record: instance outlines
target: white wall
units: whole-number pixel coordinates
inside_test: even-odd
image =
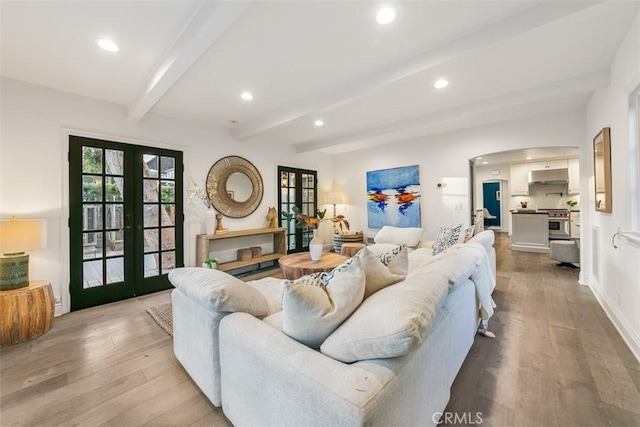
[[[433,136],[423,140],[378,147],[339,155],[334,159],[334,179],[348,191],[352,200],[347,216],[355,229],[364,229],[370,237],[378,231],[367,228],[366,203],[366,171],[419,164],[421,177],[421,214],[422,226],[425,230],[425,238],[434,240],[441,225],[453,222],[470,223],[468,185],[462,195],[448,195],[446,188],[438,188],[436,184],[454,178],[469,179],[469,159],[485,154],[532,147],[567,146],[580,147],[585,144],[586,136],[585,110],[578,109],[569,111],[491,125]],[[462,203],[462,210],[455,208]]]
[[[56,298],[62,297],[63,311],[68,311],[69,249],[67,221],[68,215],[68,169],[67,165],[68,133],[107,138],[116,141],[176,149],[184,152],[185,170],[185,188],[189,183],[190,176],[203,188],[210,167],[220,158],[229,155],[239,155],[251,161],[261,173],[264,183],[264,195],[262,203],[255,213],[244,219],[224,219],[223,225],[230,230],[265,227],[267,208],[277,204],[276,173],[278,164],[318,170],[319,188],[327,190],[332,182],[331,156],[321,154],[298,154],[289,146],[235,142],[227,131],[202,128],[182,121],[158,115],[150,114],[139,122],[127,120],[125,107],[9,79],[2,79],[2,121],[0,153],[0,218],[6,219],[14,215],[25,218],[45,218],[48,222],[48,245],[46,249],[31,252],[30,277],[51,280]],[[200,219],[204,211],[190,203],[185,203],[185,265],[193,265],[195,261],[195,235],[204,231]]]
[[[630,181],[638,179],[633,169],[638,167],[637,141],[630,141],[629,120],[629,96],[640,83],[640,13],[617,53],[611,67],[611,83],[609,87],[596,91],[588,105],[587,114],[587,133],[591,139],[604,127],[611,127],[612,175],[612,214],[595,212],[593,191],[582,192],[582,222],[587,230],[582,230],[582,236],[590,250],[593,226],[599,229],[600,252],[599,278],[594,276],[591,269],[582,269],[582,280],[588,283],[640,361],[640,263],[640,248],[633,246],[624,240],[618,242],[619,249],[612,248],[611,240],[617,228],[630,229],[634,223],[638,225],[638,218],[632,218],[633,207],[632,200],[637,194],[638,183]],[[583,182],[583,188],[593,189],[593,158],[589,152],[588,173],[588,182]],[[586,255],[590,260],[594,254],[590,252]],[[581,168],[586,166],[582,161]]]

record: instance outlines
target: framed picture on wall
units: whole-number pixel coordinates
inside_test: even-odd
[[[610,128],[606,127],[597,134],[593,140],[594,166],[595,207],[596,211],[612,213],[612,193],[611,170]]]
[[[367,184],[367,207],[368,227],[373,228],[381,228],[386,225],[400,227],[420,227],[420,198],[419,165],[371,171],[366,172]]]

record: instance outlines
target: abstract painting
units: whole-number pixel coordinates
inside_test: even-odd
[[[372,171],[367,171],[367,191],[368,199],[367,203],[368,223],[368,228],[380,228],[386,225],[401,227],[420,227],[420,198],[419,165]]]

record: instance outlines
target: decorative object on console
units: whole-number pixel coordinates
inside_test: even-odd
[[[203,262],[202,267],[205,268],[218,270],[219,268],[219,261],[215,258],[208,258]]]
[[[420,210],[420,194],[419,165],[380,170],[366,172],[368,203],[367,201],[368,224],[369,228],[380,228],[386,225],[401,227],[419,227],[421,219]]]
[[[243,248],[237,250],[237,260],[240,261],[245,261],[250,260],[253,258],[252,254],[252,250],[249,248]]]
[[[205,215],[205,234],[210,235],[215,233],[216,231],[216,213],[214,209],[210,208],[206,210]]]
[[[238,156],[228,156],[217,161],[211,168],[208,174],[206,187],[208,195],[214,208],[223,215],[234,218],[246,217],[256,210],[262,201],[263,193],[263,183],[261,175],[255,166],[247,160]]]
[[[14,216],[12,220],[4,220],[0,221],[0,253],[4,253],[0,258],[0,291],[21,288],[29,285],[29,255],[23,251],[46,248],[46,220],[38,219],[19,220]]]
[[[268,227],[272,228],[276,228],[278,226],[277,221],[277,212],[275,208],[276,207],[268,207],[268,212],[266,216],[266,220],[268,221]]]
[[[223,233],[227,231],[228,230],[224,228],[222,224],[222,215],[220,214],[215,214],[216,224],[214,233],[210,233],[213,234],[219,234]]]

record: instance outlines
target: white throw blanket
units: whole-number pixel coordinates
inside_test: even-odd
[[[438,263],[437,267],[447,278],[452,287],[456,284],[469,278],[474,282],[476,291],[477,298],[480,303],[480,318],[482,319],[485,332],[487,323],[486,323],[493,314],[495,305],[491,296],[491,292],[495,286],[495,278],[492,271],[487,253],[485,249],[481,244],[473,242],[466,242],[468,243],[454,245],[443,252],[425,261],[417,270],[421,269],[427,265]]]

